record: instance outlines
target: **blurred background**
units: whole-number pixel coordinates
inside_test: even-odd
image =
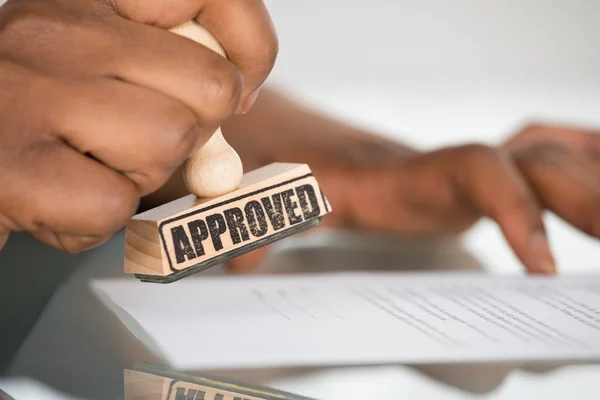
[[[280,38],[280,51],[277,63],[269,81],[318,108],[344,119],[424,149],[471,142],[498,144],[525,124],[533,121],[569,123],[600,128],[600,51],[600,25],[596,22],[600,11],[600,2],[592,0],[509,0],[505,1],[483,0],[426,0],[417,2],[404,0],[343,1],[339,0],[305,0],[297,3],[266,0]],[[598,266],[600,249],[595,242],[549,215],[547,219],[551,242],[561,268],[566,272],[580,272]],[[484,219],[465,237],[465,246],[485,262],[487,268],[500,273],[521,271],[521,267],[504,242],[496,226]]]
[[[281,41],[279,57],[269,83],[285,90],[292,96],[330,114],[424,149],[468,142],[498,143],[529,121],[556,122],[600,126],[600,2],[595,0],[425,0],[419,1],[397,0],[303,0],[298,2],[266,0]],[[30,240],[1,254],[0,263],[21,263],[31,271],[42,266],[40,297],[48,301],[30,306],[31,330],[24,338],[8,371],[12,376],[29,376],[38,381],[3,380],[1,386],[19,398],[43,398],[44,385],[81,394],[84,387],[109,398],[119,386],[111,387],[122,374],[121,348],[110,342],[115,323],[86,289],[90,279],[101,276],[120,276],[122,267],[122,234],[102,247],[79,257],[62,257]],[[598,367],[569,367],[541,375],[512,371],[510,366],[462,366],[422,368],[426,376],[414,369],[395,367],[339,369],[275,375],[244,375],[247,379],[323,399],[409,398],[562,399],[576,391],[578,399],[596,398]],[[547,216],[550,238],[562,273],[600,271],[600,248],[596,242],[573,230],[552,215]],[[465,249],[479,261],[477,266],[495,273],[522,273],[522,268],[493,222],[481,221],[464,238]],[[423,257],[401,253],[402,247],[394,244],[399,253],[385,253],[395,262],[419,267],[434,263],[436,268],[462,268],[473,263],[472,259],[437,245],[414,250]]]

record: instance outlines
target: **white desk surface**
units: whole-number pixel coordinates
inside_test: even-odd
[[[469,141],[496,143],[523,123],[532,119],[600,125],[600,54],[597,50],[600,27],[596,22],[600,3],[582,0],[548,2],[537,0],[513,0],[501,2],[466,0],[456,2],[432,1],[377,1],[307,0],[296,3],[267,0],[280,36],[281,52],[271,83],[285,85],[298,96],[335,115],[376,128],[384,133],[426,148]],[[511,370],[511,366],[465,366],[414,368],[390,366],[310,371],[261,371],[230,374],[321,399],[337,400],[410,398],[445,399],[562,399],[576,393],[578,400],[596,398],[599,366],[565,367],[545,374]],[[84,387],[110,397],[120,389],[109,385],[122,374],[123,348],[114,342],[115,321],[92,298],[85,283],[94,276],[121,276],[122,238],[120,234],[89,257],[57,293],[19,353],[12,369],[13,374],[29,374],[42,381],[81,393]],[[600,245],[550,215],[547,219],[551,241],[562,274],[600,270]],[[415,268],[447,268],[476,267],[477,262],[449,246],[434,243],[418,248],[404,244],[392,244],[374,258],[381,267]],[[496,273],[520,273],[522,269],[493,223],[484,220],[465,236],[464,245],[487,270]],[[334,249],[295,255],[290,265],[332,268],[342,268]],[[352,258],[358,263],[374,255],[359,248]],[[468,395],[452,385],[471,389]],[[350,243],[342,238],[340,246]]]

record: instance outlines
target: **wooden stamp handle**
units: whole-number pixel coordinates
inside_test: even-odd
[[[184,165],[183,176],[185,184],[190,192],[199,197],[211,197],[223,195],[236,189],[241,182],[243,175],[243,168],[241,160],[233,148],[225,140],[219,127],[204,146],[190,156]],[[226,53],[220,44],[210,32],[194,21],[189,21],[170,30],[170,31],[195,41],[226,57]]]

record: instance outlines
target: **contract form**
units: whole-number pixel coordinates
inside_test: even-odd
[[[140,340],[172,367],[182,369],[200,369],[391,364],[516,361],[600,361],[600,276],[494,276],[481,273],[435,273],[377,272],[373,273],[333,273],[286,275],[214,276],[183,280],[169,285],[143,283],[128,279],[100,280],[92,282],[93,290],[102,300]]]

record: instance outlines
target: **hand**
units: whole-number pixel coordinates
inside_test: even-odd
[[[99,244],[123,227],[136,210],[139,198],[159,188],[192,151],[202,146],[220,124],[232,114],[246,112],[255,100],[259,88],[273,67],[277,51],[277,39],[268,14],[261,0],[94,0],[9,0],[0,10],[0,222],[0,248],[11,231],[27,231],[40,240],[65,251],[76,252]],[[194,18],[212,32],[226,50],[229,61],[203,46],[166,30]]]
[[[427,235],[459,233],[470,227],[482,217],[489,217],[498,223],[506,239],[527,270],[532,273],[554,273],[556,267],[547,239],[542,216],[544,210],[550,210],[577,228],[595,237],[600,237],[600,163],[600,135],[584,129],[569,127],[535,125],[523,129],[498,149],[477,144],[442,149],[433,152],[395,159],[388,157],[380,163],[324,163],[322,159],[304,159],[311,167],[335,211],[323,220],[330,226],[401,235]],[[268,250],[262,249],[231,261],[229,265],[232,271],[242,272],[253,268]]]

